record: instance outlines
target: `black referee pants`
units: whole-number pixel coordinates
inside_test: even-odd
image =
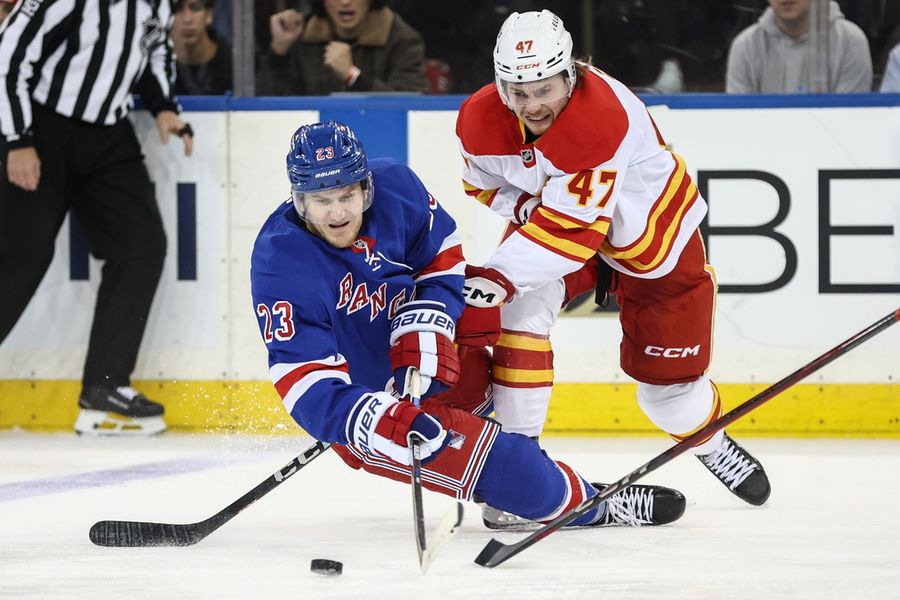
[[[58,232],[70,208],[76,214],[86,236],[92,256],[104,261],[83,375],[83,385],[105,384],[128,385],[134,367],[151,305],[160,277],[166,251],[166,237],[152,187],[133,128],[127,118],[112,126],[96,126],[69,119],[35,104],[33,122],[36,149],[42,164],[38,190],[30,193],[8,182],[5,160],[0,177],[0,344],[6,338],[22,314],[51,263]],[[58,320],[63,323],[81,319],[85,316],[68,313]],[[52,329],[29,332],[35,337],[53,337]]]

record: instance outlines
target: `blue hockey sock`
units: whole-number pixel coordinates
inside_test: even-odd
[[[524,435],[501,432],[494,444],[475,487],[475,494],[492,507],[532,520],[549,521],[597,494],[597,490],[567,465],[550,459],[534,440]],[[572,522],[573,526],[591,524],[605,513],[605,502]]]

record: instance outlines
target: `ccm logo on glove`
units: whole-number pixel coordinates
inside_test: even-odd
[[[488,268],[471,265],[467,265],[465,271],[466,277],[463,290],[463,295],[467,305],[479,308],[492,308],[501,306],[515,296],[515,289],[512,283],[501,273],[493,268]]]

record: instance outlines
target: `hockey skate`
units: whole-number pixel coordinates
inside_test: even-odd
[[[83,391],[79,401],[80,413],[75,424],[75,433],[100,436],[111,435],[139,435],[144,436],[157,434],[166,430],[166,425],[163,419],[164,407],[160,404],[152,401],[129,386],[93,386]]]
[[[595,523],[587,526],[593,527],[604,526],[651,526],[667,524],[675,521],[683,515],[686,502],[684,496],[676,490],[660,486],[648,485],[631,485],[606,500],[607,509],[603,516]],[[494,508],[481,502],[483,521],[486,527],[497,530],[532,531],[540,528],[542,524]],[[601,492],[608,484],[595,483],[591,484]]]
[[[603,517],[591,526],[629,526],[634,527],[664,525],[678,520],[684,514],[686,502],[685,497],[677,490],[660,486],[635,484],[627,487],[606,499],[607,508]],[[609,486],[599,483],[591,484],[601,491]]]
[[[476,499],[476,503],[482,508],[482,519],[485,527],[495,530],[518,531],[533,531],[540,527],[540,523],[492,507],[482,501]]]
[[[726,434],[719,449],[707,455],[698,455],[698,459],[733,493],[747,503],[758,506],[763,504],[768,498],[771,490],[768,478],[761,464],[751,455]]]

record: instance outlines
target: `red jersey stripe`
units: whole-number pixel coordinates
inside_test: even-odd
[[[317,363],[308,363],[298,367],[281,377],[275,385],[275,387],[282,399],[283,399],[294,385],[299,381],[311,373],[322,370],[349,372],[347,362],[339,365]]]

